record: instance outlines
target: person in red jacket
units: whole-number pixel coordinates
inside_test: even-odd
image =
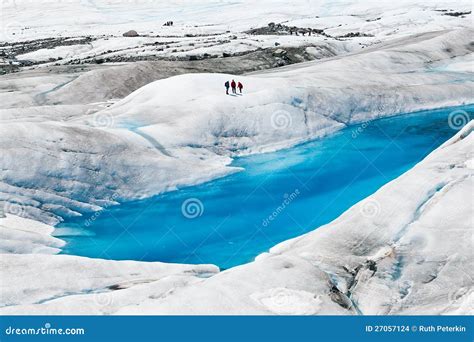
[[[235,94],[236,94],[236,83],[233,79],[231,83],[232,93]]]
[[[237,87],[239,88],[240,94],[242,94],[243,84],[240,82],[239,81]]]

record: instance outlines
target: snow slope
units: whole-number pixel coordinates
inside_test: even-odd
[[[56,255],[65,242],[50,236],[52,226],[66,218],[97,211],[127,200],[141,198],[237,172],[229,165],[235,156],[278,149],[326,135],[352,123],[394,114],[473,102],[472,15],[454,13],[471,11],[471,1],[380,1],[367,3],[358,1],[279,1],[199,1],[134,2],[98,1],[39,2],[21,0],[1,3],[0,53],[14,51],[21,57],[42,64],[0,77],[0,230],[2,313],[269,313],[282,314],[365,313],[472,313],[472,200],[472,125],[420,164],[324,228],[283,244],[253,263],[221,273],[212,265],[168,265],[157,263],[120,262]],[[211,58],[193,65],[209,71],[216,65],[228,73],[198,73],[166,78],[186,71],[186,66],[168,63],[66,64],[78,56],[84,61],[98,57],[137,58],[179,58],[193,55],[252,52],[273,47],[270,52],[278,54],[276,44],[281,48],[300,47],[320,60],[239,76],[245,70],[268,68],[271,63],[230,58]],[[270,22],[325,30],[326,36],[251,35],[245,30],[264,27]],[[245,84],[243,96],[225,96],[223,82],[234,77]],[[70,44],[74,36],[73,44],[45,48],[35,40],[42,38],[63,39],[60,44]],[[135,38],[122,37],[123,32],[135,29],[143,36]],[[378,211],[376,216],[363,215],[367,208]],[[175,27],[162,27],[166,20],[175,20]],[[357,37],[339,37],[356,32],[364,34]],[[10,57],[2,56],[2,63],[8,63]]]
[[[222,176],[237,170],[227,167],[233,156],[273,150],[323,136],[348,124],[384,116],[424,109],[472,103],[472,71],[469,64],[457,64],[457,71],[449,71],[449,65],[459,57],[472,57],[471,30],[461,29],[427,33],[387,42],[351,55],[304,63],[238,78],[245,86],[243,96],[226,96],[223,87],[225,81],[236,76],[221,74],[189,74],[156,81],[141,88],[111,106],[97,112],[74,113],[64,107],[70,115],[57,114],[53,106],[36,109],[46,119],[39,122],[23,112],[21,118],[17,108],[3,110],[0,140],[4,150],[1,162],[0,202],[19,204],[25,217],[55,224],[64,218],[91,212],[123,200],[140,198]],[[70,83],[63,86],[65,92]]]
[[[264,0],[257,3],[249,0],[229,1],[215,0],[197,1],[159,1],[137,1],[132,4],[126,1],[69,1],[66,5],[52,1],[42,2],[21,0],[1,3],[3,28],[0,32],[0,42],[5,41],[5,45],[0,45],[0,56],[4,52],[8,62],[29,61],[45,67],[81,62],[92,63],[97,59],[108,61],[171,59],[205,55],[219,57],[223,54],[247,53],[274,47],[277,43],[281,48],[302,47],[318,48],[315,58],[323,57],[327,51],[340,53],[350,51],[356,51],[384,40],[397,38],[424,32],[472,26],[471,1],[438,1],[407,0],[394,2],[387,0],[367,3],[358,1],[296,0],[289,7],[286,1]],[[249,34],[248,29],[267,27],[270,22],[291,26],[324,30],[324,34],[313,34],[312,36]],[[136,30],[141,37],[123,37],[122,34],[131,29]],[[54,40],[36,45],[34,40],[50,38]],[[25,42],[24,49],[15,49],[14,43]],[[162,26],[168,20],[174,20],[174,26]],[[343,37],[355,33],[361,33],[355,37]],[[454,13],[467,13],[464,15],[449,15]]]
[[[65,243],[61,240],[50,235],[54,232],[54,228],[40,222],[20,217],[21,212],[16,212],[17,215],[6,214],[0,221],[0,234],[1,238],[0,245],[0,253],[5,254],[55,254],[60,252]]]
[[[45,1],[39,2],[24,0],[2,2],[2,18],[5,23],[5,29],[1,32],[0,41],[14,41],[61,36],[67,37],[76,36],[107,34],[118,36],[132,28],[141,34],[152,34],[164,36],[182,36],[187,33],[202,34],[222,33],[226,31],[237,32],[252,28],[265,26],[270,22],[287,22],[292,25],[311,26],[322,29],[327,28],[332,30],[334,34],[342,34],[352,31],[360,31],[361,27],[369,25],[371,29],[383,30],[385,34],[411,34],[423,31],[438,30],[452,26],[455,17],[444,15],[445,11],[470,11],[472,4],[468,1],[456,1],[441,0],[431,1],[414,0],[391,1],[387,0],[366,2],[341,0],[334,1],[324,0],[317,1],[297,0],[291,2],[291,7],[285,0],[263,0],[256,3],[252,0],[227,1],[215,0],[196,1],[174,0],[160,1],[158,7],[155,1],[139,1],[131,3],[126,1],[69,1],[65,4],[54,1]],[[170,20],[174,20],[174,26],[168,27],[161,25]],[[378,19],[382,13],[385,19]],[[470,25],[467,18],[466,26]]]
[[[386,185],[371,196],[355,205],[336,220],[305,235],[279,244],[253,262],[218,273],[210,266],[165,265],[158,263],[118,262],[70,256],[32,255],[2,255],[2,302],[8,305],[0,309],[1,314],[251,314],[473,314],[474,294],[473,241],[473,174],[474,121],[471,121],[464,129],[408,172]],[[208,276],[214,274],[210,278],[198,279],[195,275]],[[44,271],[31,273],[31,269]],[[79,278],[81,282],[70,282]],[[25,297],[26,292],[34,294]]]

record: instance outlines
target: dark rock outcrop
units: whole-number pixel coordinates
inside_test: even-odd
[[[124,33],[123,34],[124,37],[137,37],[140,35],[134,30],[130,30]]]

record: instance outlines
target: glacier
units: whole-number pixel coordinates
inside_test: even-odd
[[[215,265],[186,265],[104,260],[58,254],[65,243],[52,235],[55,225],[67,218],[93,213],[125,201],[143,198],[221,177],[240,170],[229,165],[236,156],[273,151],[331,134],[348,125],[419,110],[473,103],[472,14],[458,17],[444,14],[448,11],[471,11],[471,2],[382,1],[370,7],[356,1],[316,2],[308,16],[308,1],[296,1],[289,11],[287,2],[261,2],[250,14],[247,0],[233,4],[215,0],[198,5],[186,4],[186,13],[173,31],[156,28],[156,19],[176,15],[172,0],[157,12],[146,3],[130,12],[128,4],[117,5],[112,16],[88,3],[72,4],[51,3],[48,17],[34,16],[40,4],[18,1],[3,8],[2,17],[12,28],[1,32],[2,49],[14,49],[18,42],[59,36],[67,40],[89,35],[96,40],[85,45],[74,41],[62,46],[19,53],[14,61],[29,60],[33,65],[0,77],[0,206],[2,299],[1,314],[448,314],[473,314],[472,231],[472,122],[410,171],[385,186],[329,224],[310,233],[278,245],[249,264],[221,272]],[[328,36],[300,37],[251,36],[246,30],[265,26],[271,21],[324,29]],[[245,60],[238,53],[258,53],[277,44],[279,49],[303,48],[302,62],[275,68],[260,58]],[[237,54],[229,59],[180,63],[180,58],[223,52]],[[225,96],[223,81],[234,78],[245,84],[243,97]],[[75,59],[92,60],[100,56],[123,62],[96,64],[75,64]],[[63,19],[80,11],[87,20],[68,27]],[[133,24],[139,32],[156,32],[131,39],[120,36]],[[356,30],[371,33],[358,39],[340,38]],[[362,214],[367,204],[380,210],[373,218]],[[171,39],[175,42],[161,52],[153,47]],[[168,60],[130,60],[152,56],[165,56]],[[214,19],[216,7],[223,15]]]
[[[334,221],[314,231],[280,244],[258,257],[254,262],[219,272],[217,267],[210,265],[183,265],[152,262],[114,261],[63,255],[33,254],[3,254],[1,260],[3,314],[276,314],[409,314],[472,314],[474,295],[472,213],[474,121],[470,121],[458,134],[432,153],[415,167],[354,206]],[[8,216],[8,220],[24,221],[29,219]],[[366,214],[367,208],[377,208],[372,216]],[[43,238],[48,239],[48,232],[43,230]]]
[[[449,65],[453,57],[470,55],[472,49],[468,37],[473,33],[470,28],[422,34],[385,43],[379,46],[349,55],[293,65],[269,71],[238,77],[246,86],[243,97],[225,97],[223,83],[235,75],[219,74],[185,74],[156,81],[144,86],[122,99],[97,111],[69,110],[70,104],[30,108],[2,109],[1,142],[4,147],[2,166],[4,172],[0,186],[2,201],[16,203],[22,206],[26,216],[50,224],[61,222],[62,218],[95,211],[114,202],[141,198],[216,178],[238,170],[228,167],[233,156],[271,151],[327,135],[347,125],[389,115],[470,103],[472,99],[472,79],[468,63],[464,71],[432,71],[433,65]],[[36,114],[33,118],[21,115],[25,111]],[[64,86],[61,90],[73,85],[74,81]]]

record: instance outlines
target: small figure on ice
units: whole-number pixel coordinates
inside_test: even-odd
[[[224,85],[226,89],[226,94],[229,95],[229,89],[231,86],[232,90],[232,96],[237,95],[242,95],[243,84],[239,81],[238,84],[233,78],[231,82],[230,82],[227,80],[224,84]],[[239,94],[237,94],[237,87],[239,90]]]

